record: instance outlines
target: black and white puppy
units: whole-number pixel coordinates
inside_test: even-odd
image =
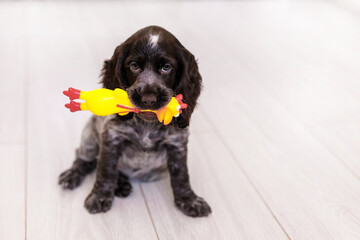
[[[105,117],[93,116],[84,128],[80,147],[76,150],[76,159],[71,168],[61,174],[58,181],[64,188],[73,189],[79,185],[85,176],[91,172],[97,167],[96,181],[93,189],[85,201],[85,207],[91,213],[107,212],[111,207],[114,196],[125,197],[129,195],[132,188],[128,177],[135,178],[145,181],[153,181],[163,176],[166,170],[170,172],[171,184],[176,205],[184,214],[194,217],[206,216],[211,213],[211,209],[205,200],[195,194],[190,185],[187,164],[187,147],[189,132],[188,125],[201,90],[202,81],[195,58],[172,34],[160,27],[152,26],[140,30],[115,49],[112,59],[105,61],[102,76],[103,87],[110,89],[120,88],[126,90],[133,105],[140,109],[151,109],[155,110],[164,107],[170,101],[171,97],[182,94],[188,106],[178,118],[174,118],[172,122],[166,126],[158,122],[156,115],[150,112],[137,114],[129,114],[122,117],[117,114]]]

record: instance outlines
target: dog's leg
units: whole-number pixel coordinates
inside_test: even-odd
[[[71,168],[63,172],[59,177],[59,184],[63,186],[64,188],[69,189],[73,189],[80,185],[85,176],[92,172],[96,167],[96,158],[98,154],[98,141],[96,135],[94,126],[95,122],[95,118],[91,118],[85,127],[82,134],[81,143],[80,147],[76,150],[76,159],[73,164]]]
[[[76,159],[73,164],[71,168],[67,170],[60,174],[59,179],[59,183],[63,188],[72,190],[73,189],[80,185],[80,184],[86,175],[92,172],[96,167],[96,160],[90,162],[84,161],[80,159]]]
[[[114,196],[115,190],[117,186],[118,174],[117,166],[119,153],[121,150],[124,142],[121,138],[119,133],[114,129],[117,129],[112,126],[104,126],[105,131],[101,135],[100,151],[97,168],[97,172],[96,181],[92,190],[92,191],[88,196],[85,201],[85,207],[91,214],[108,211],[111,207]]]
[[[178,208],[185,214],[192,217],[199,217],[206,216],[211,213],[211,208],[203,198],[197,196],[193,191],[190,185],[187,164],[187,150],[186,141],[182,146],[178,140],[177,144],[171,145],[168,146],[168,153],[169,157],[168,162],[168,169],[170,173],[171,183],[172,188],[174,196],[175,203]]]
[[[120,197],[126,197],[131,193],[132,187],[131,183],[130,182],[128,177],[120,171],[118,173],[117,187],[115,190],[115,196]]]

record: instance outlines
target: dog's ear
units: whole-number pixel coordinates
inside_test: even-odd
[[[103,67],[101,74],[102,78],[101,83],[102,83],[104,88],[107,88],[113,90],[116,88],[126,89],[128,86],[128,80],[127,82],[124,66],[124,62],[128,54],[129,48],[127,43],[125,42],[116,48],[113,55],[110,59],[105,61]]]
[[[175,94],[182,94],[183,96],[184,102],[188,105],[187,108],[182,110],[182,112],[178,118],[176,118],[175,123],[181,128],[186,128],[189,124],[191,115],[196,106],[198,98],[200,94],[202,86],[202,78],[200,74],[198,69],[198,65],[193,54],[192,54],[180,44],[177,53],[178,67],[177,76],[177,80],[174,87]]]
[[[128,86],[128,82],[126,78],[126,75],[124,67],[124,62],[128,54],[129,48],[126,42],[116,48],[112,57],[104,62],[104,65],[101,73],[102,77],[101,83],[102,83],[104,88],[113,90],[116,88],[120,88],[125,90]],[[119,118],[124,121],[132,118],[134,114],[130,113],[124,116],[117,115]]]

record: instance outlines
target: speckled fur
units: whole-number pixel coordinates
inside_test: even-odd
[[[166,126],[158,122],[156,118],[131,113],[125,116],[113,115],[104,117],[93,116],[84,128],[80,147],[76,150],[76,158],[71,168],[62,173],[59,178],[59,184],[68,189],[73,189],[80,185],[85,176],[96,169],[96,181],[92,190],[85,201],[85,208],[91,213],[107,212],[111,207],[114,196],[125,197],[131,193],[131,184],[128,177],[135,178],[144,181],[151,181],[161,178],[168,169],[175,204],[184,214],[194,217],[206,216],[211,213],[211,208],[204,199],[196,195],[191,188],[187,166],[187,147],[189,132],[188,128],[191,116],[201,91],[202,81],[195,58],[172,34],[160,27],[152,26],[140,30],[115,49],[112,59],[105,61],[102,73],[102,82],[104,87],[110,89],[120,88],[126,90],[132,103],[139,109],[158,109],[164,107],[170,98],[181,92],[188,107],[182,111],[181,115]],[[165,65],[170,65],[172,70],[163,70]],[[153,35],[157,35],[156,44],[149,44],[154,42]]]
[[[153,181],[163,177],[167,169],[167,158],[168,160],[167,146],[175,146],[184,151],[188,140],[188,128],[184,128],[180,130],[173,124],[165,126],[156,122],[147,122],[137,117],[135,117],[127,121],[121,121],[120,124],[116,124],[117,115],[105,116],[107,117],[93,116],[88,122],[83,131],[81,145],[77,152],[77,158],[87,161],[92,161],[98,157],[100,141],[100,136],[109,129],[113,129],[110,131],[115,137],[121,135],[123,143],[121,152],[119,153],[117,166],[119,170],[128,176],[143,181]]]

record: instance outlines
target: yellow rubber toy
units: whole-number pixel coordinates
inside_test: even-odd
[[[134,107],[130,101],[127,94],[124,90],[118,88],[114,90],[104,89],[106,88],[91,90],[93,91],[81,91],[70,87],[67,91],[63,91],[64,95],[68,96],[71,101],[67,104],[65,104],[65,107],[70,109],[71,113],[72,112],[87,110],[91,112],[96,115],[103,116],[114,114],[118,114],[122,116],[126,115],[131,112],[137,113],[142,112],[154,112],[157,116],[158,120],[165,125],[167,125],[171,122],[173,117],[177,117],[181,114],[182,110],[180,109],[184,109],[188,106],[182,102],[182,95],[180,94],[172,98],[168,104],[163,108],[156,110],[141,110]],[[81,99],[86,101],[81,103],[72,101],[76,99]]]

